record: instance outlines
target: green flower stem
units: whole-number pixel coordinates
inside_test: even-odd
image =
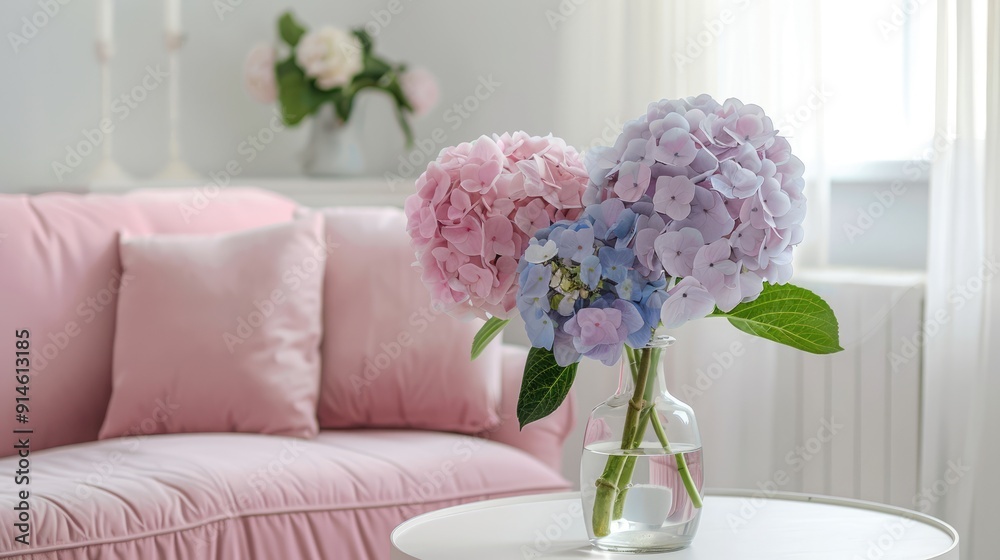
[[[627,486],[632,477],[635,468],[636,456],[627,456],[623,467],[616,484],[616,490],[617,494],[614,503],[611,519],[616,520],[621,518],[626,494],[628,489]],[[630,367],[633,383],[637,379],[638,375],[637,369],[638,363],[633,350],[627,345],[623,345],[624,351]],[[638,432],[641,433],[645,431],[645,423],[648,419],[648,408],[640,419],[640,426]]]
[[[611,455],[601,476],[595,483],[597,487],[592,525],[595,536],[600,537],[607,536],[610,532],[610,525],[614,504],[625,467],[627,457],[623,455]],[[646,405],[643,396],[649,375],[652,355],[652,349],[642,349],[636,377],[636,386],[628,405],[621,443],[621,450],[634,449],[637,436],[640,414]]]
[[[594,506],[592,525],[595,536],[600,537],[607,536],[610,532],[610,523],[614,501],[617,491],[617,486],[612,480],[616,481],[620,478],[625,462],[626,457],[619,455],[608,456],[606,467],[601,477],[596,482],[597,489]]]
[[[631,448],[637,448],[641,445],[643,436],[653,411],[651,404],[655,387],[656,375],[648,375],[643,390],[643,409],[641,413]],[[612,520],[616,520],[621,518],[622,513],[629,486],[631,482],[637,459],[637,455],[629,455],[617,483],[617,494],[612,514]],[[661,349],[648,349],[641,352],[650,352],[650,371],[655,371]],[[634,361],[630,363],[633,374],[633,378],[636,382],[634,393],[638,393],[640,389],[637,370]]]
[[[681,452],[674,455],[677,465],[678,472],[685,486],[694,507],[697,508],[702,508],[702,499],[687,465],[685,457]],[[663,448],[668,454],[671,453],[670,446],[658,415],[653,414],[653,428]]]
[[[637,455],[628,455],[625,460],[625,464],[618,480],[617,487],[617,493],[613,507],[612,520],[616,520],[621,518],[629,483],[631,482],[637,458]],[[646,408],[640,417],[637,433],[640,434],[644,433],[650,416],[650,409]],[[641,442],[635,442],[637,446]]]

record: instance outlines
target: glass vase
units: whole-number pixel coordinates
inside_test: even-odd
[[[581,466],[581,492],[586,523],[591,543],[599,549],[618,552],[665,552],[687,548],[694,538],[701,515],[703,479],[702,446],[695,416],[691,407],[673,397],[667,390],[662,357],[664,352],[675,340],[668,336],[655,336],[645,349],[624,348],[619,386],[616,393],[593,410],[587,424]]]

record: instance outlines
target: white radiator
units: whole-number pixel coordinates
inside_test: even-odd
[[[920,431],[922,317],[924,294],[922,275],[911,273],[880,273],[868,271],[824,271],[798,274],[793,282],[815,291],[831,304],[840,322],[843,352],[827,357],[813,356],[741,334],[723,320],[702,320],[680,330],[674,354],[671,391],[694,406],[704,436],[707,485],[826,494],[864,499],[912,507],[917,493]]]
[[[822,296],[831,304],[840,322],[843,351],[827,358],[803,354],[786,359],[797,362],[789,371],[789,394],[799,396],[801,407],[782,410],[788,420],[798,426],[793,441],[803,441],[819,429],[816,417],[831,418],[844,426],[815,459],[805,464],[801,472],[800,490],[876,501],[912,507],[918,490],[921,392],[924,285],[922,275],[909,274],[879,275],[854,273],[799,278],[799,282]]]

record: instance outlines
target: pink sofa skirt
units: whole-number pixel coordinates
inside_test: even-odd
[[[197,434],[118,439],[52,449],[32,454],[30,547],[14,542],[14,478],[0,478],[0,558],[49,559],[231,558],[236,559],[274,559],[319,558],[353,560],[388,558],[388,534],[402,521],[423,512],[482,499],[568,489],[567,481],[535,457],[507,445],[469,436],[408,430],[323,431],[315,440],[244,434]],[[0,472],[14,472],[14,457],[0,459]]]

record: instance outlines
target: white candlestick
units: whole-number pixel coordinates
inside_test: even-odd
[[[166,0],[166,30],[168,34],[179,34],[181,29],[180,0]]]
[[[166,45],[168,52],[169,76],[169,86],[168,93],[169,97],[168,112],[169,134],[168,146],[169,150],[169,159],[167,164],[156,177],[159,180],[172,183],[188,183],[201,181],[200,175],[185,164],[180,153],[179,118],[179,50],[183,42],[183,35],[180,29],[180,0],[166,0]]]
[[[113,38],[113,23],[114,19],[113,0],[101,0],[98,7],[98,40],[110,45]]]
[[[96,53],[100,63],[102,107],[100,125],[101,129],[114,126],[112,109],[111,78],[110,62],[113,55],[113,0],[100,0],[98,5]],[[131,184],[132,178],[113,160],[113,128],[103,139],[101,152],[102,157],[96,168],[91,175],[90,182],[91,190],[103,190],[109,187],[114,189]]]

